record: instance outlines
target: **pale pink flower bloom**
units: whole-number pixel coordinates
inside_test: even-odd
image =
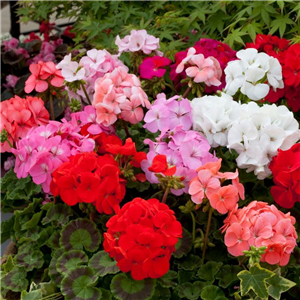
[[[141,104],[140,100],[138,96],[139,95],[132,95],[129,102],[127,99],[124,103],[120,104],[120,107],[122,111],[121,113],[121,117],[126,121],[132,124],[136,124],[140,122],[143,118],[144,115],[143,110],[139,105]]]
[[[85,75],[85,69],[80,67],[78,63],[74,61],[71,61],[66,67],[62,69],[62,75],[67,82],[71,82],[83,79]]]
[[[181,73],[184,69],[185,64],[189,62],[189,60],[193,57],[196,52],[196,49],[192,47],[188,49],[187,56],[179,63],[175,71],[177,73]]]

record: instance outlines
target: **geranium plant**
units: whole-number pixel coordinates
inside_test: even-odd
[[[91,49],[77,56],[70,53],[58,63],[37,61],[30,65],[31,74],[25,83],[26,98],[14,97],[1,103],[1,151],[13,153],[6,163],[7,172],[2,180],[2,211],[14,211],[14,217],[2,223],[2,240],[12,239],[16,247],[16,254],[7,255],[2,266],[2,294],[4,298],[86,300],[115,299],[123,300],[186,299],[282,299],[298,299],[300,252],[297,246],[300,186],[299,177],[299,122],[281,94],[279,104],[272,95],[289,86],[299,87],[298,74],[287,59],[298,45],[284,44],[286,57],[265,49],[260,40],[272,39],[260,34],[253,45],[236,52],[219,40],[201,39],[183,51],[176,53],[174,61],[160,51],[159,39],[143,30],[132,30],[130,35],[116,38],[117,54],[104,50]],[[45,109],[43,100],[51,100],[54,94],[58,97],[67,93],[69,101],[64,118],[59,119]],[[131,65],[126,65],[122,60],[123,51],[130,55]],[[35,98],[37,92],[48,99]],[[290,107],[296,113],[298,105]]]

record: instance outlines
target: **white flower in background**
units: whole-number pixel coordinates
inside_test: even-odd
[[[257,49],[251,48],[238,51],[236,55],[240,60],[230,61],[224,71],[226,83],[225,92],[233,96],[239,91],[250,99],[256,101],[260,100],[267,96],[271,87],[275,90],[278,88],[283,88],[282,73],[282,69],[278,60],[264,53],[258,53]]]
[[[209,142],[212,147],[223,146],[227,146],[227,131],[231,126],[239,117],[239,113],[238,109],[239,105],[237,102],[233,101],[232,97],[226,94],[222,93],[221,97],[215,96],[204,96],[200,98],[196,98],[192,100],[191,104],[192,108],[193,128],[195,130],[202,132]]]
[[[212,147],[225,146],[230,150],[235,150],[238,154],[236,161],[239,168],[244,169],[248,172],[253,172],[261,180],[271,175],[271,172],[268,167],[271,159],[278,154],[278,149],[287,150],[300,139],[300,134],[299,125],[292,112],[290,112],[286,106],[280,106],[265,104],[261,107],[254,102],[250,102],[246,104],[241,104],[233,101],[232,97],[222,92],[221,97],[215,96],[204,96],[200,98],[196,98],[191,101],[193,125],[193,129],[202,133],[207,139]]]

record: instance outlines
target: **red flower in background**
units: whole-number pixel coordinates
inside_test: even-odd
[[[167,273],[170,267],[169,262],[171,255],[175,250],[175,245],[182,234],[182,226],[176,219],[172,210],[166,205],[160,202],[156,199],[145,200],[141,198],[136,198],[124,205],[119,212],[108,221],[106,225],[108,229],[104,236],[104,249],[110,256],[115,258],[121,271],[126,272],[131,272],[131,276],[136,280],[141,280],[145,278],[158,278]]]
[[[300,202],[300,143],[299,143],[292,146],[289,150],[283,151],[279,149],[277,156],[273,157],[273,159],[269,166],[269,167],[273,174],[273,179],[275,186],[271,187],[271,193],[276,203],[285,208],[292,208],[296,202]]]

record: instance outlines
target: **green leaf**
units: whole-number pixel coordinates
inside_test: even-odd
[[[43,213],[41,210],[40,212],[36,213],[32,216],[30,220],[23,224],[21,228],[22,230],[26,230],[31,228],[35,228],[39,222],[40,219]]]
[[[54,231],[55,230],[51,227],[46,227],[48,228],[43,228],[40,233],[40,235],[38,241],[38,246],[40,247],[48,243],[48,242],[52,235]]]
[[[268,270],[263,268],[257,263],[251,267],[249,271],[245,270],[238,273],[237,275],[238,277],[241,281],[241,295],[243,296],[247,294],[250,290],[254,291],[258,297],[263,298],[269,297],[268,296],[268,291],[267,287],[266,280],[274,276],[274,273]]]
[[[121,300],[146,300],[151,299],[155,291],[155,287],[156,281],[153,279],[148,278],[143,280],[135,280],[129,275],[122,273],[114,276],[111,282],[110,288],[113,295],[116,299]]]
[[[13,215],[9,220],[3,221],[1,223],[1,243],[3,243],[8,240],[11,236],[11,231],[12,233],[14,222],[15,222],[15,218]]]
[[[28,292],[26,291],[22,291],[21,296],[21,300],[41,300],[41,299],[43,295],[42,296],[42,291],[40,290],[36,290]]]
[[[7,258],[5,263],[1,265],[3,266],[2,267],[5,273],[8,273],[14,269],[15,265],[12,255],[9,255]]]
[[[219,279],[219,286],[224,287],[222,288],[227,288],[232,282],[237,281],[238,281],[237,273],[243,270],[242,269],[240,266],[230,265],[224,265],[224,267],[223,265],[217,274],[216,273],[216,278]]]
[[[163,287],[169,288],[171,287],[173,288],[177,286],[178,285],[175,279],[177,279],[177,272],[170,270],[167,273],[161,277],[157,279],[157,282]]]
[[[115,274],[119,272],[120,270],[118,266],[116,261],[110,257],[108,253],[103,250],[104,251],[100,251],[93,255],[88,264],[89,267],[93,269],[96,273],[97,276],[101,276],[102,277],[108,274]]]
[[[28,285],[28,280],[26,279],[27,273],[24,267],[18,268],[18,267],[13,269],[13,270],[2,277],[1,280],[2,287],[15,292],[21,292],[22,290],[26,290]]]
[[[78,250],[71,250],[67,252],[65,252],[57,259],[56,268],[62,275],[64,275],[70,271],[74,270],[75,269],[82,264],[86,263],[88,260],[88,258],[84,251]]]
[[[295,22],[291,20],[289,16],[290,15],[279,15],[278,17],[271,22],[271,28],[269,32],[270,35],[274,34],[279,29],[280,37],[284,37],[283,36],[285,32],[286,26],[288,24],[292,25]]]
[[[177,258],[180,258],[190,252],[192,245],[192,239],[191,235],[188,231],[183,228],[182,237],[183,238],[179,238],[178,241],[175,246],[176,251],[174,253],[173,251],[173,256]]]
[[[88,219],[77,219],[71,221],[65,226],[63,228],[61,233],[60,244],[63,247],[67,250],[76,249],[81,251],[84,247],[88,251],[92,252],[97,250],[99,245],[101,241],[101,236],[99,231],[94,223]]]
[[[67,205],[63,203],[53,204],[55,203],[48,203],[51,204],[51,207],[47,208],[47,213],[45,217],[43,218],[42,223],[43,225],[47,224],[51,222],[52,226],[57,227],[61,227],[69,222],[69,218],[73,215],[73,211],[70,206]]]
[[[63,277],[60,272],[59,273],[56,267],[57,261],[62,254],[63,256],[64,250],[62,249],[58,249],[52,253],[52,259],[49,266],[49,270],[48,272],[52,282],[56,284],[58,286],[60,286],[61,282]]]
[[[52,235],[49,238],[47,242],[47,244],[50,248],[55,249],[59,249],[60,247],[59,241],[60,239],[60,232],[58,231],[54,231]]]
[[[207,264],[201,266],[198,272],[198,276],[202,279],[208,281],[209,281],[212,283],[215,279],[215,275],[216,275],[223,264],[222,262],[218,262],[210,261],[206,263]]]
[[[191,300],[199,299],[201,292],[205,284],[204,282],[196,281],[192,283],[188,282],[182,284],[177,287],[178,294],[181,298],[185,298],[185,297]]]
[[[75,269],[67,273],[64,277],[61,284],[61,291],[64,296],[66,300],[98,300],[102,299],[102,293],[100,289],[94,287],[97,281],[97,277],[95,276],[94,272],[91,268],[84,266]]]
[[[213,285],[209,285],[204,287],[201,293],[201,298],[204,300],[228,300],[225,296],[223,291],[218,287]]]
[[[171,299],[171,293],[169,288],[165,288],[159,285],[156,285],[154,294],[150,300],[167,300]]]
[[[190,253],[187,257],[183,258],[179,261],[175,261],[176,264],[178,264],[178,266],[180,269],[189,270],[193,270],[199,268],[201,264],[201,258],[198,256],[191,254]]]
[[[275,271],[275,275],[265,281],[269,284],[268,289],[269,295],[273,297],[276,300],[280,300],[281,296],[281,292],[282,293],[288,290],[297,284],[285,278],[284,278],[278,274],[279,272],[280,271]]]
[[[195,271],[191,271],[179,270],[178,273],[178,280],[179,284],[185,283],[186,282],[190,282],[195,275],[196,275]]]
[[[40,268],[42,267],[44,263],[43,254],[40,250],[35,250],[35,251],[27,253],[18,254],[16,257],[16,264],[19,266],[23,266],[25,267],[27,271],[31,271],[35,268],[39,269]]]

